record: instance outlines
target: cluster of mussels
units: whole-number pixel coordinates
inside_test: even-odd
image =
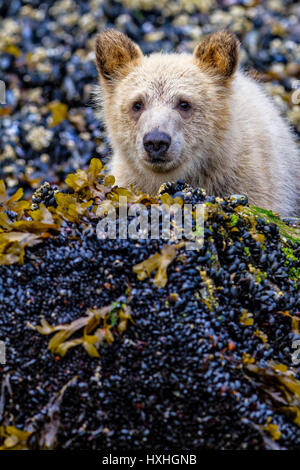
[[[57,190],[57,189],[52,187],[49,182],[45,182],[35,191],[32,197],[32,204],[31,206],[32,210],[38,209],[39,205],[39,204],[43,203],[47,207],[52,206],[56,207],[56,203],[54,195]]]
[[[226,198],[207,196],[202,189],[188,187],[181,181],[165,184],[157,198],[113,186],[113,179],[106,176],[100,183],[101,164],[93,159],[88,172],[80,170],[66,180],[73,193],[51,192],[48,185],[40,189],[34,211],[13,196],[2,204],[0,243],[0,337],[6,340],[6,363],[0,366],[2,381],[0,396],[0,448],[111,449],[281,449],[300,449],[300,417],[299,326],[300,319],[299,272],[300,249],[298,228],[289,226],[270,212],[248,205],[245,197],[238,195]],[[96,226],[103,213],[98,209],[118,205],[118,198],[125,193],[130,203],[142,202],[148,212],[152,202],[160,206],[175,201],[195,205],[205,203],[206,213],[203,230],[203,244],[197,249],[187,251],[183,242],[138,238],[98,239]],[[27,246],[10,248],[17,238]],[[12,220],[6,219],[7,209],[18,215]],[[22,264],[14,262],[17,253]]]

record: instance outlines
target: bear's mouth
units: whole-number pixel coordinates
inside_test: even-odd
[[[167,161],[166,160],[166,159],[162,157],[159,157],[155,158],[151,158],[150,161],[152,164],[164,164],[169,162]]]
[[[155,172],[165,172],[169,171],[173,169],[177,166],[175,161],[169,157],[165,156],[162,156],[158,157],[150,158],[148,157],[144,158],[144,165],[148,168]]]

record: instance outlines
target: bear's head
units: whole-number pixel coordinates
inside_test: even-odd
[[[182,177],[196,171],[201,171],[203,163],[212,152],[225,129],[229,113],[227,98],[238,61],[238,42],[234,34],[225,31],[212,34],[196,46],[193,54],[173,54],[155,53],[144,57],[139,47],[126,36],[115,30],[107,30],[98,35],[96,41],[96,60],[102,89],[101,98],[105,121],[112,146],[115,154],[126,158],[138,172],[164,173],[166,178],[178,175]]]

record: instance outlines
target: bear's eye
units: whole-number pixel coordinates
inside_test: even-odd
[[[143,105],[142,101],[137,101],[132,105],[132,109],[134,112],[138,112],[142,110],[143,106]]]
[[[187,111],[191,109],[191,104],[186,101],[180,101],[178,105],[178,108],[183,111]]]

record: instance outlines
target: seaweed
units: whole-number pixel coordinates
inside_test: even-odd
[[[153,271],[156,271],[155,278],[154,276],[153,282],[156,287],[165,287],[168,281],[167,274],[167,269],[176,257],[177,251],[179,249],[185,245],[185,242],[183,242],[173,245],[167,245],[162,248],[160,253],[156,253],[152,256],[142,262],[138,264],[133,267],[133,271],[136,273],[139,280],[144,280],[150,277]]]
[[[85,316],[73,321],[69,324],[63,324],[52,326],[44,319],[41,320],[41,325],[34,326],[29,322],[27,326],[37,331],[43,335],[49,335],[55,333],[49,342],[48,348],[53,354],[63,356],[72,348],[81,345],[91,357],[100,357],[98,349],[103,342],[110,344],[115,340],[112,331],[116,325],[118,333],[123,333],[127,327],[128,320],[134,323],[131,314],[131,310],[129,306],[123,303],[120,305],[116,302],[100,309],[88,309]],[[79,333],[82,329],[82,337],[75,337],[68,339]]]
[[[0,450],[23,450],[28,449],[27,443],[29,438],[33,433],[30,431],[22,430],[13,426],[9,425],[8,426],[2,425],[0,427],[0,437],[3,441],[3,443],[0,447]]]
[[[42,240],[51,236],[51,231],[58,231],[61,223],[58,216],[45,207],[42,203],[37,211],[30,211],[30,202],[25,200],[20,200],[23,195],[23,191],[20,187],[10,198],[7,195],[4,182],[1,179],[0,184],[0,264],[8,265],[18,262],[23,265],[26,247],[31,247],[41,242]]]
[[[295,373],[284,364],[273,364],[272,361],[268,367],[261,367],[256,364],[248,364],[245,366],[247,371],[251,373],[251,376],[255,375],[255,383],[262,391],[270,397],[275,407],[281,412],[285,413],[296,425],[300,427],[300,381],[295,378]]]
[[[60,415],[60,409],[65,392],[67,388],[74,384],[78,377],[76,375],[66,383],[57,393],[52,396],[47,404],[43,408],[39,414],[28,419],[27,429],[23,430],[11,425],[6,425],[2,424],[0,427],[0,439],[2,443],[0,450],[29,450],[33,445],[39,449],[44,450],[52,450],[56,447],[59,429],[61,424]],[[35,428],[37,423],[41,421],[41,416],[43,417],[42,424],[37,431]]]
[[[272,223],[276,225],[279,229],[281,236],[289,240],[299,243],[300,241],[300,227],[294,227],[288,225],[270,210],[264,209],[253,205],[250,206],[242,209],[241,214],[252,214],[255,218],[259,218],[264,217],[269,224]]]

